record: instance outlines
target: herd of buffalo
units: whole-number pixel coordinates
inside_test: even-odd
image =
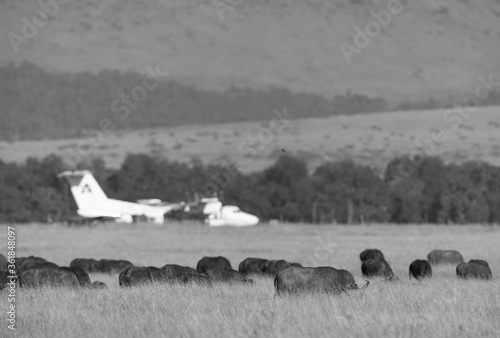
[[[77,258],[72,261],[68,267],[61,267],[42,258],[33,256],[15,259],[16,277],[8,270],[8,260],[0,253],[0,290],[5,288],[14,281],[21,287],[59,286],[76,287],[107,288],[104,283],[97,281],[91,282],[89,273],[98,273],[119,274],[119,285],[125,287],[149,283],[194,284],[210,286],[214,283],[253,283],[251,276],[259,275],[273,277],[276,294],[301,292],[306,291],[338,294],[347,290],[365,289],[369,284],[368,280],[363,286],[358,287],[350,271],[326,267],[304,267],[298,263],[291,263],[284,260],[270,260],[258,258],[247,258],[239,264],[238,270],[233,269],[229,260],[224,257],[204,257],[197,264],[196,269],[190,267],[173,264],[168,264],[160,268],[154,267],[139,267],[126,260],[90,259]],[[427,260],[414,260],[409,267],[409,277],[419,280],[432,277],[432,266],[443,264],[456,264],[456,275],[461,278],[492,279],[491,269],[485,260],[473,259],[466,263],[459,252],[451,250],[434,250],[428,254]],[[365,278],[380,277],[387,281],[394,281],[399,279],[393,272],[381,251],[377,249],[365,249],[360,255],[362,273]]]

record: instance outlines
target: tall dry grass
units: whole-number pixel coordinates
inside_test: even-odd
[[[383,337],[387,336],[410,337],[459,337],[498,336],[500,332],[500,282],[497,275],[500,270],[500,229],[496,227],[468,226],[358,226],[266,225],[245,229],[227,228],[213,229],[194,224],[172,224],[160,226],[146,224],[134,225],[109,224],[90,228],[70,228],[59,226],[30,225],[17,227],[18,256],[37,255],[65,266],[75,257],[127,259],[138,265],[161,265],[175,263],[195,266],[198,259],[206,255],[223,255],[229,258],[235,268],[242,259],[249,256],[285,259],[309,264],[333,266],[350,270],[358,281],[362,282],[358,253],[369,246],[382,250],[401,280],[392,284],[374,279],[365,293],[353,291],[340,296],[304,295],[275,298],[272,278],[257,278],[254,286],[219,284],[213,287],[151,285],[125,289],[119,288],[117,275],[92,274],[90,279],[103,281],[109,286],[107,290],[67,289],[18,290],[18,335],[22,337],[330,337]],[[435,268],[433,279],[422,282],[408,279],[408,267],[413,259],[425,257],[434,248],[460,249],[465,259],[481,258],[489,261],[495,278],[491,281],[465,281],[456,279],[453,265]],[[6,317],[7,301],[4,291],[0,296],[1,315]],[[0,330],[0,336],[10,335],[4,318]],[[1,246],[7,247],[3,233]]]

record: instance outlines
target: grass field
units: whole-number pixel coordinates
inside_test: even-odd
[[[245,257],[281,258],[309,265],[327,265],[350,270],[359,284],[362,280],[358,254],[367,247],[381,248],[401,281],[392,283],[373,280],[365,293],[353,292],[340,296],[304,295],[274,299],[273,279],[259,277],[253,286],[217,285],[211,288],[191,286],[150,286],[122,289],[118,286],[118,276],[91,275],[91,279],[104,281],[109,287],[105,290],[62,289],[18,290],[18,337],[330,337],[432,337],[458,337],[499,336],[500,329],[500,282],[497,275],[500,270],[500,228],[481,226],[357,226],[263,225],[251,228],[210,228],[195,224],[170,224],[162,226],[146,224],[130,225],[111,224],[93,227],[71,228],[55,225],[17,225],[17,256],[38,255],[65,266],[75,257],[128,259],[137,265],[161,266],[169,262],[193,266],[205,255],[224,255],[230,259],[235,268]],[[454,266],[435,267],[433,279],[422,282],[408,280],[408,267],[412,260],[426,257],[427,253],[436,248],[460,250],[465,259],[481,258],[489,261],[494,277],[492,281],[466,281],[455,278]],[[8,305],[4,291],[0,296],[0,311],[4,317]],[[8,336],[6,320],[2,319],[1,336]],[[5,248],[6,226],[2,226],[1,246]]]

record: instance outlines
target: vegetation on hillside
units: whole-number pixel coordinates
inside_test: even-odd
[[[168,201],[190,200],[196,194],[203,196],[211,196],[216,193],[228,204],[236,204],[246,211],[256,214],[263,220],[276,219],[293,222],[332,223],[370,223],[374,222],[456,224],[477,223],[500,223],[500,167],[478,162],[445,165],[439,158],[429,157],[422,160],[409,175],[402,168],[407,160],[399,157],[390,162],[383,178],[370,168],[350,161],[324,163],[309,174],[305,161],[289,156],[281,156],[274,165],[262,171],[244,175],[233,165],[205,165],[197,161],[188,164],[159,159],[145,154],[130,154],[118,170],[105,169],[103,161],[97,159],[79,166],[91,170],[110,197],[132,201],[143,198],[158,198]],[[50,156],[42,160],[28,159],[23,165],[0,163],[0,222],[20,222],[56,220],[69,212],[56,173],[66,168],[59,157]]]
[[[0,68],[0,100],[2,104],[0,111],[2,122],[0,126],[0,139],[5,140],[66,138],[71,137],[83,137],[82,131],[90,129],[99,129],[103,131],[120,130],[135,130],[145,128],[173,126],[177,125],[266,120],[273,117],[272,110],[286,106],[289,114],[296,117],[323,117],[335,115],[382,111],[387,109],[387,102],[381,98],[373,98],[348,92],[344,95],[338,95],[332,100],[328,100],[318,95],[308,94],[293,94],[289,90],[276,88],[267,91],[233,88],[224,93],[199,89],[193,86],[183,85],[175,81],[157,82],[151,77],[144,86],[144,76],[138,73],[121,73],[117,71],[102,71],[97,74],[86,72],[74,74],[66,73],[49,73],[30,63],[24,63],[18,66]],[[103,126],[102,121],[109,118],[111,124]]]
[[[33,140],[81,137],[87,137],[88,130],[99,130],[103,133],[116,130],[136,130],[146,128],[175,126],[179,125],[268,120],[274,117],[272,110],[286,107],[287,113],[295,118],[308,118],[387,111],[389,103],[382,97],[371,98],[364,95],[347,92],[330,100],[318,95],[293,93],[286,89],[276,88],[267,91],[238,88],[232,88],[225,92],[210,91],[172,81],[162,82],[150,77],[144,82],[145,76],[138,73],[124,73],[106,70],[96,74],[85,72],[75,74],[46,72],[34,64],[24,63],[20,65],[0,68],[0,119],[0,140]],[[404,109],[427,109],[451,106],[451,102],[431,101],[417,103],[407,102],[398,107]],[[478,104],[484,105],[500,104],[500,93],[494,92]]]

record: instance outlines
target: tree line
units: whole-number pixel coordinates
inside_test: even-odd
[[[196,160],[184,163],[160,159],[144,154],[129,154],[119,169],[106,169],[102,159],[94,159],[78,165],[79,169],[90,169],[109,197],[132,201],[143,198],[159,198],[165,201],[192,201],[195,196],[210,197],[216,194],[227,204],[236,204],[243,210],[257,215],[264,221],[275,219],[290,222],[325,223],[378,223],[417,224],[428,223],[435,224],[500,223],[500,168],[481,162],[468,162],[461,164],[446,164],[436,157],[425,157],[410,174],[402,169],[407,157],[396,158],[389,163],[383,176],[369,167],[349,161],[325,163],[311,171],[303,160],[289,156],[282,156],[270,167],[262,171],[246,174],[241,173],[235,164],[204,164]],[[0,222],[50,222],[59,220],[69,214],[68,202],[56,174],[67,168],[60,157],[52,155],[42,159],[31,158],[20,164],[0,162]]]
[[[17,65],[10,64],[0,68],[0,115],[2,122],[0,126],[0,139],[5,141],[54,139],[59,138],[82,138],[84,131],[103,128],[103,124],[114,130],[133,130],[191,124],[201,124],[269,120],[272,116],[272,110],[285,107],[292,117],[325,117],[337,115],[356,114],[385,111],[392,109],[411,110],[450,107],[453,102],[443,102],[433,99],[426,102],[405,102],[395,106],[382,97],[370,97],[348,91],[328,99],[318,95],[303,93],[293,93],[286,89],[273,87],[267,90],[258,90],[246,88],[231,88],[224,92],[201,89],[195,86],[184,85],[166,76],[161,69],[146,68],[146,75],[135,72],[122,73],[116,70],[103,70],[98,73],[84,72],[77,73],[49,72],[31,63],[26,62]],[[500,104],[500,93],[495,92],[478,103],[482,105]]]
[[[387,110],[388,103],[381,97],[370,98],[369,96],[348,92],[337,95],[332,99],[326,99],[319,95],[294,93],[286,89],[274,88],[267,90],[257,90],[245,88],[231,88],[224,92],[201,89],[195,86],[184,85],[164,74],[161,69],[147,68],[146,75],[135,72],[123,73],[116,70],[103,70],[98,73],[82,72],[78,73],[48,72],[31,63],[25,62],[18,65],[11,64],[0,68],[0,101],[2,105],[0,109],[0,140],[12,141],[29,139],[33,140],[82,137],[82,130],[98,128],[104,119],[110,120],[115,130],[133,130],[191,124],[201,124],[268,120],[272,116],[272,109],[286,107],[291,116],[306,117],[325,117],[335,115],[382,111]]]

